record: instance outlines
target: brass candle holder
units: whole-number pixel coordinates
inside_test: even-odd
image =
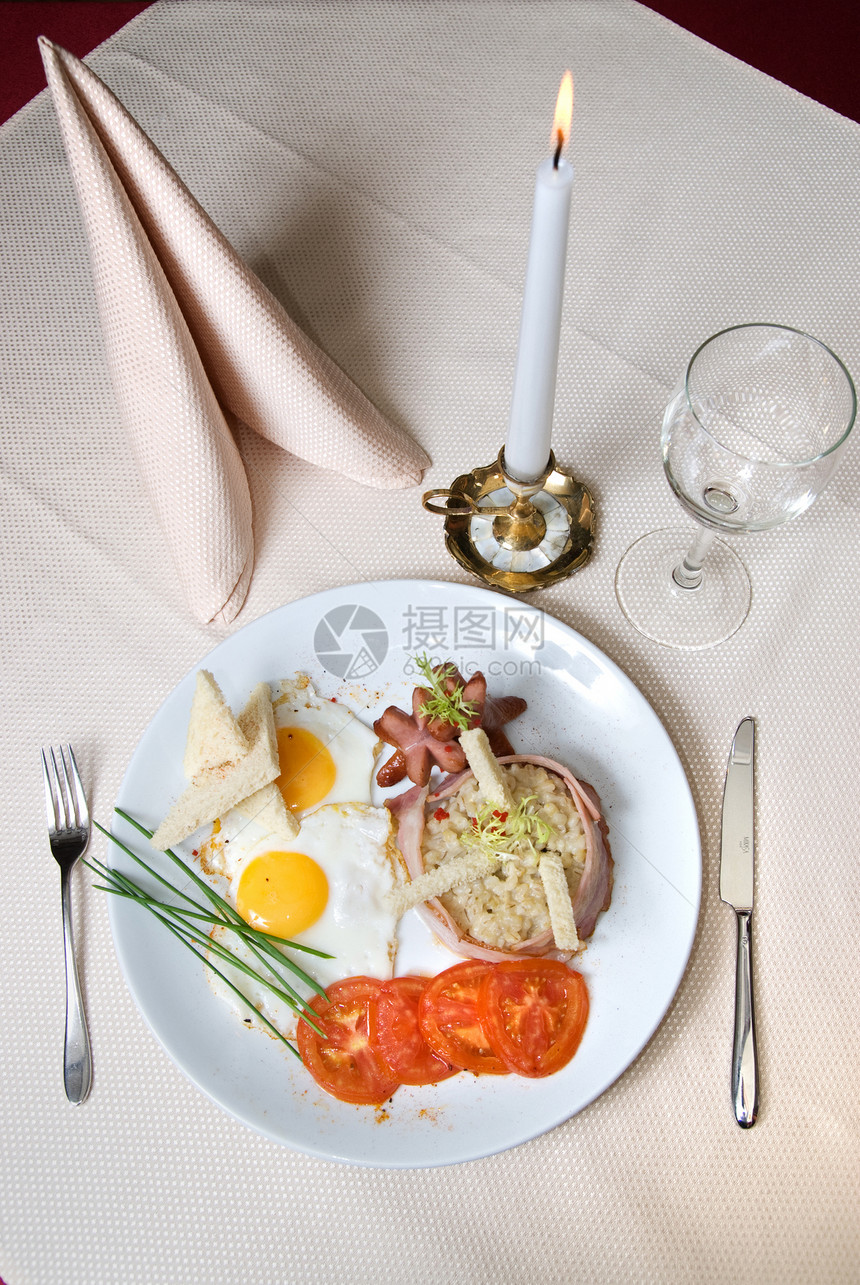
[[[590,557],[594,530],[594,504],[590,491],[570,474],[558,469],[552,452],[544,474],[530,483],[523,483],[506,473],[503,448],[496,462],[457,477],[450,488],[427,491],[421,500],[426,510],[445,517],[446,548],[459,563],[490,586],[518,594],[553,584],[578,570]]]

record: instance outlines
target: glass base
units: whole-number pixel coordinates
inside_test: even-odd
[[[653,532],[640,538],[627,550],[616,571],[615,587],[619,605],[630,623],[642,634],[663,645],[680,649],[697,650],[717,645],[733,635],[747,617],[751,600],[750,581],[743,563],[728,545],[715,539],[705,559],[701,584],[693,589],[682,588],[673,579],[673,572],[693,543],[694,531],[669,529]]]

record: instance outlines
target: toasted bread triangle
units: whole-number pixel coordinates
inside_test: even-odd
[[[213,821],[234,806],[277,778],[280,770],[270,686],[264,682],[256,686],[238,720],[238,726],[250,748],[238,761],[222,763],[200,772],[174,804],[152,838],[153,847],[163,850],[181,841],[207,822]]]
[[[245,817],[255,822],[273,834],[279,840],[289,842],[299,834],[300,826],[295,816],[287,807],[280,789],[275,782],[271,782],[234,806]]]
[[[190,713],[183,766],[187,780],[194,780],[201,772],[227,764],[236,762],[249,751],[249,742],[226,702],[220,689],[212,674],[204,669],[197,672],[196,685]]]

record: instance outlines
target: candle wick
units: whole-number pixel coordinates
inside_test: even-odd
[[[553,168],[557,170],[558,168],[564,141],[564,136],[563,132],[560,128],[558,131],[558,141],[553,160]]]

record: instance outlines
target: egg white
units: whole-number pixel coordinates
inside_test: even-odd
[[[380,743],[374,731],[358,719],[342,703],[320,697],[305,674],[297,674],[294,679],[285,679],[273,685],[273,709],[276,728],[297,727],[312,733],[326,747],[334,762],[336,777],[330,791],[312,807],[296,810],[295,814],[300,820],[319,806],[335,803],[370,803],[374,764]]]

